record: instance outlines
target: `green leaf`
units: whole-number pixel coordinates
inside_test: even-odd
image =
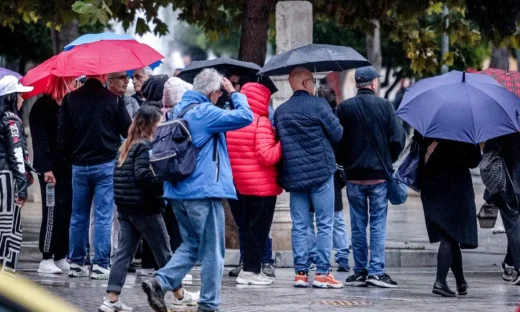
[[[427,15],[441,14],[443,11],[443,2],[434,2],[436,3],[432,3],[428,9],[427,8],[427,12],[426,10]]]

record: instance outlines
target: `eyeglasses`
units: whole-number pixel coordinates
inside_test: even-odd
[[[121,76],[109,78],[111,80],[128,80],[131,78],[127,75],[121,75]]]
[[[214,93],[218,93],[218,97],[219,97],[223,94],[222,91],[218,90],[214,90],[216,91],[212,91],[210,94],[210,98]]]

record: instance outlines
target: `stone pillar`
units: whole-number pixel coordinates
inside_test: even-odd
[[[309,1],[279,1],[276,6],[276,35],[277,55],[292,49],[312,43],[313,37],[313,28],[312,5]],[[285,192],[278,197],[272,228],[273,244],[273,250],[291,250],[291,228],[292,226],[289,209],[289,194]],[[279,91],[273,95],[273,105],[275,109],[289,98],[293,93],[288,82],[287,76],[273,76],[272,79]]]

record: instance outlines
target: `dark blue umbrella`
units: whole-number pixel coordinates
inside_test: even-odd
[[[459,71],[452,72],[439,76],[422,80],[413,85],[406,91],[397,115],[408,123],[425,137],[451,140],[476,144],[497,137],[519,131],[520,127],[519,113],[520,105],[520,98],[498,84],[493,78],[484,75],[464,73]]]

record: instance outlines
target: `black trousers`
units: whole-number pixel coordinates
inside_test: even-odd
[[[507,207],[500,207],[500,211],[502,218],[508,241],[508,252],[506,256],[505,263],[514,267],[517,272],[520,270],[520,216],[516,214]]]
[[[46,202],[46,183],[43,175],[39,175],[39,180],[42,197],[42,220],[39,239],[39,248],[42,253],[44,260],[51,259],[60,260],[67,256],[69,249],[69,231],[72,209],[72,177],[56,176],[55,199],[55,207],[47,207]]]
[[[166,225],[167,230],[170,240],[170,247],[173,253],[182,243],[182,239],[179,228],[178,222],[175,216],[172,208],[170,204],[168,204],[163,214],[163,218]],[[157,270],[163,267],[159,266],[155,260],[153,251],[150,247],[145,238],[143,240],[142,269],[149,269],[153,268]]]
[[[269,234],[274,214],[276,203],[276,196],[265,197],[240,195],[245,207],[245,232],[244,255],[244,271],[248,272],[259,273],[261,272],[261,265],[264,252],[265,242]]]

